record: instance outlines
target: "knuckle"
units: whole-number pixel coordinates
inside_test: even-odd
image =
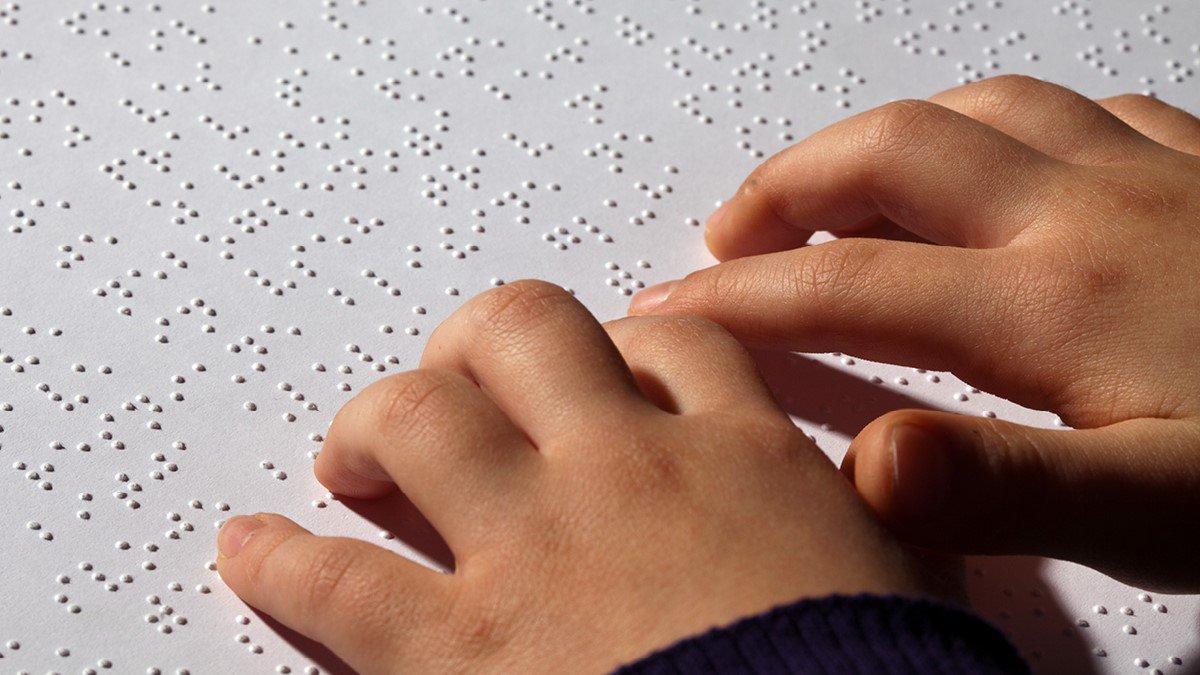
[[[905,99],[886,104],[866,113],[857,133],[852,139],[856,147],[866,154],[887,157],[906,154],[924,144],[931,134],[936,133],[936,118],[943,114],[944,108],[931,102],[914,99]]]
[[[1025,74],[1003,74],[982,80],[977,86],[992,89],[1004,89],[1014,93],[1030,94],[1043,88],[1047,84],[1042,80]]]
[[[467,322],[470,328],[479,335],[488,337],[518,332],[544,317],[553,306],[572,304],[576,301],[566,290],[548,282],[536,280],[522,280],[501,286],[478,297],[473,303]]]
[[[435,426],[455,407],[447,404],[457,383],[458,376],[447,371],[417,370],[393,376],[384,381],[385,390],[379,401],[375,419],[382,433],[394,434],[398,430],[406,430],[422,426]]]
[[[999,100],[1009,101],[1017,99],[1024,99],[1028,101],[1029,97],[1043,93],[1047,86],[1046,82],[1030,76],[1018,74],[1005,74],[982,80],[971,87],[978,92]]]
[[[1136,93],[1125,93],[1109,99],[1110,104],[1120,110],[1143,112],[1149,112],[1158,109],[1164,105],[1160,100],[1152,96]]]
[[[1025,75],[1013,74],[1005,74],[986,79],[968,86],[972,111],[986,118],[1002,118],[1027,105],[1033,100],[1062,99],[1067,92],[1036,78]]]

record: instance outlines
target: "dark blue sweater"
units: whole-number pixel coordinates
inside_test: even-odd
[[[699,673],[1026,673],[1030,670],[1007,639],[996,628],[967,611],[936,602],[891,596],[859,595],[802,600],[684,640],[618,670],[621,675]]]

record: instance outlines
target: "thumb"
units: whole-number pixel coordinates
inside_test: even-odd
[[[1196,420],[1135,419],[1096,429],[1066,431],[1033,428],[993,419],[922,410],[901,410],[874,419],[853,441],[841,468],[882,521],[909,543],[956,553],[1043,555],[1087,564],[1128,583],[1165,591],[1196,592],[1200,587],[1194,564],[1200,556],[1200,425]]]

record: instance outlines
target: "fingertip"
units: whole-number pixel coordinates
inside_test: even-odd
[[[281,537],[290,537],[296,530],[306,531],[287,517],[271,512],[235,516],[222,523],[216,538],[217,550],[217,571],[225,583],[241,598],[253,590],[253,578],[262,558],[264,549],[272,549]]]
[[[886,514],[891,510],[892,494],[892,474],[891,457],[888,451],[891,423],[885,416],[875,420],[869,424],[855,437],[843,460],[842,471],[847,474],[858,493],[883,519],[887,521]]]
[[[627,313],[632,316],[647,314],[651,312],[665,301],[679,281],[673,280],[650,286],[636,293],[632,298]]]
[[[236,556],[255,532],[267,524],[265,519],[252,515],[247,516],[235,516],[224,523],[218,533],[217,542],[219,555],[223,558],[231,558]]]
[[[217,535],[218,554],[223,558],[233,558],[247,546],[253,537],[263,532],[265,528],[278,527],[282,525],[290,525],[300,527],[286,517],[278,514],[261,512],[252,514],[236,515],[222,522]]]
[[[722,204],[710,217],[705,226],[705,242],[712,255],[721,261],[784,250],[789,250],[803,245],[812,237],[813,231],[794,226],[781,219],[765,199],[754,195],[739,195]]]
[[[730,209],[731,199],[721,203],[717,209],[707,218],[704,228],[704,239],[707,247],[713,255],[721,259],[718,255],[718,251],[720,246],[720,242],[716,235]]]
[[[843,465],[857,491],[884,522],[897,529],[904,531],[920,528],[941,517],[953,476],[951,470],[948,444],[936,421],[923,410],[899,410],[881,416],[865,427],[853,441]]]
[[[314,466],[314,475],[319,483],[334,494],[362,499],[372,499],[386,496],[396,489],[394,482],[366,477],[352,470],[332,452],[325,450],[319,454]]]
[[[945,504],[951,478],[947,445],[944,438],[937,431],[919,423],[902,422],[891,427],[890,432],[889,455],[891,470],[891,497],[896,518],[909,523],[924,522],[939,516]]]

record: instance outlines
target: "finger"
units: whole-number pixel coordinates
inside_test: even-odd
[[[465,554],[472,541],[491,530],[486,514],[493,513],[499,502],[510,501],[523,472],[537,456],[522,433],[477,386],[458,373],[442,370],[417,370],[382,379],[364,390],[337,412],[315,466],[316,478],[333,493],[362,498],[383,496],[397,485],[446,540],[457,557]]]
[[[709,221],[706,236],[711,251],[722,260],[778,250],[782,245],[802,243],[813,230],[839,231],[879,214],[928,241],[972,247],[1002,246],[1033,219],[1042,194],[1070,167],[981,122],[927,101],[897,101],[855,116],[827,128],[767,160],[748,177],[734,197]]]
[[[1065,161],[1083,164],[1104,164],[1125,161],[1147,147],[1145,137],[1092,100],[1067,88],[1031,77],[1019,75],[1004,75],[953,88],[932,96],[929,100],[980,121],[1048,155]]]
[[[1160,144],[1185,153],[1200,155],[1200,119],[1184,110],[1170,105],[1154,97],[1134,94],[1126,94],[1098,100],[1097,103],[1137,131]]]
[[[622,415],[655,410],[639,392],[631,373],[601,326],[579,302],[559,286],[538,281],[520,281],[497,288],[474,298],[443,323],[431,337],[422,358],[422,367],[452,370],[471,377],[537,446],[563,433],[575,430],[580,419],[602,415]]]
[[[875,420],[854,439],[843,469],[882,520],[908,541],[924,546],[964,553],[1044,555],[1084,563],[1130,583],[1183,592],[1200,590],[1194,564],[1200,554],[1200,529],[1194,515],[1200,511],[1200,470],[1195,460],[1200,443],[1200,426],[1194,421],[1151,419],[1132,420],[1097,429],[1070,431],[1038,429],[992,419],[929,411],[897,411]]]
[[[630,310],[632,314],[699,315],[722,325],[743,342],[798,351],[842,351],[868,358],[942,370],[951,364],[979,362],[976,337],[996,330],[1001,315],[990,287],[1005,267],[1002,251],[962,249],[934,245],[866,239],[843,239],[795,250],[730,261],[694,273],[681,280],[648,288],[634,297]]]
[[[730,412],[784,417],[765,385],[752,358],[730,333],[711,321],[695,317],[628,317],[605,323],[604,327],[631,369],[643,393],[661,408],[671,413]]]
[[[216,566],[224,582],[244,601],[300,633],[329,647],[339,657],[358,672],[377,672],[385,669],[420,670],[422,650],[405,648],[424,625],[436,625],[448,597],[449,577],[420,567],[386,550],[358,540],[315,536],[283,516],[269,514],[231,518],[218,533],[219,556]],[[394,664],[395,657],[412,660]]]
[[[815,222],[790,221],[775,211],[774,201],[752,192],[743,184],[733,198],[726,201],[710,215],[705,224],[704,237],[707,248],[720,261],[775,251],[790,250],[804,245],[822,225]]]

